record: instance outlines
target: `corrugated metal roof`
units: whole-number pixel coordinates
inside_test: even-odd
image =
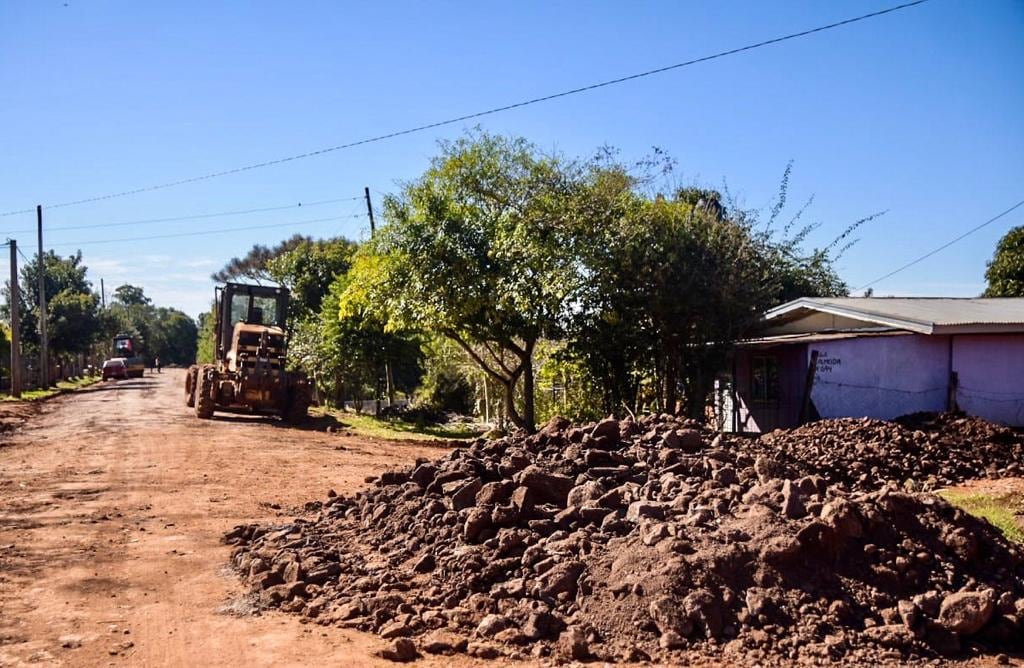
[[[750,347],[757,348],[770,347],[783,344],[820,342],[856,338],[903,336],[912,335],[912,332],[881,328],[836,332],[786,334],[743,340],[735,344],[740,347]]]
[[[835,314],[888,326],[902,327],[924,333],[940,333],[944,331],[1003,331],[1024,329],[1024,298],[802,298],[769,310],[765,316],[767,322],[790,320],[808,311],[817,311]]]

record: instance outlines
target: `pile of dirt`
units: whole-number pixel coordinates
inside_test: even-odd
[[[875,490],[889,482],[910,490],[929,491],[983,477],[1007,477],[1024,475],[1024,434],[977,418],[949,413],[919,413],[903,417],[894,422],[850,418],[823,420],[790,430],[779,430],[764,435],[746,447],[787,464],[786,469],[803,474],[818,474],[831,483],[841,483],[854,490]]]
[[[705,655],[717,660],[758,661],[893,660],[1024,648],[1024,554],[992,528],[931,495],[906,493],[880,479],[871,491],[851,490],[814,472],[795,475],[798,459],[757,454],[664,415],[573,428],[558,418],[535,435],[476,442],[441,459],[386,473],[353,498],[332,495],[307,517],[283,526],[241,525],[225,537],[234,546],[232,564],[249,583],[258,606],[302,614],[314,621],[372,631],[393,642],[384,655],[403,661],[424,653],[619,661],[682,661]]]

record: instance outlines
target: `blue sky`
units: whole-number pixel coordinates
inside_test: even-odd
[[[181,179],[326,147],[681,61],[887,7],[896,1],[548,2],[488,3],[189,2],[147,3],[93,0],[14,0],[0,4],[0,212],[73,200]],[[630,160],[661,146],[678,160],[677,179],[729,189],[752,208],[768,204],[787,162],[794,161],[791,200],[815,199],[805,218],[822,224],[811,243],[826,243],[852,221],[881,209],[889,213],[857,231],[860,241],[838,264],[842,276],[856,288],[1024,199],[1024,6],[1019,0],[932,0],[925,5],[784,44],[486,118],[479,123],[488,131],[521,134],[543,148],[583,156],[608,143]],[[359,237],[367,232],[361,202],[354,201],[246,215],[119,227],[58,230],[67,227],[279,206],[357,196],[369,185],[375,198],[422,172],[440,139],[457,136],[466,127],[453,126],[317,157],[154,192],[45,212],[48,245],[65,254],[81,247],[94,284],[140,283],[157,302],[198,314],[213,294],[209,273],[256,242],[272,243],[294,232]],[[957,245],[876,286],[876,294],[974,296],[984,288],[983,268],[1001,234],[1024,220],[1022,208]],[[34,249],[34,213],[0,218],[0,233]],[[244,233],[133,242],[128,237],[278,224]],[[342,220],[292,225],[286,223],[342,216]]]

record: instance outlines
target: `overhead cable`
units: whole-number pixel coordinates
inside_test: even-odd
[[[970,229],[953,239],[896,269],[865,284],[855,289],[855,291],[860,291],[907,269],[951,246],[990,224],[999,220],[1024,205],[1024,199],[1009,208],[980,224]]]
[[[333,146],[284,157],[154,185],[48,205],[49,209],[65,207],[106,200],[183,185],[299,160],[454,124],[631,81],[761,48],[878,17],[922,4],[930,0],[915,0],[906,3],[832,23],[731,49],[686,61],[530,99],[379,135]],[[32,212],[35,208],[29,208],[1,213],[0,217]]]
[[[254,225],[189,232],[175,233],[137,237],[118,238],[80,241],[54,244],[54,246],[78,247],[88,245],[110,244],[196,236],[202,236],[236,232],[247,232],[253,230],[276,228],[303,225],[364,217],[366,214],[355,214],[353,215],[328,217],[262,225]]]
[[[268,207],[188,215],[117,222],[64,226],[46,226],[46,231],[51,232],[65,230],[104,228],[109,227],[134,226],[203,219],[279,211],[288,209],[305,208],[364,199],[363,196],[323,200]],[[7,234],[30,233],[35,233],[37,229],[13,230]]]

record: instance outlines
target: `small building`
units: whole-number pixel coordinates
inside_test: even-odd
[[[760,432],[796,426],[814,418],[865,417],[888,419],[919,411],[960,410],[998,423],[1024,427],[1024,298],[803,298],[773,308],[765,314],[760,338],[740,342],[735,349],[731,373],[722,376],[716,401],[723,429],[737,431]]]

